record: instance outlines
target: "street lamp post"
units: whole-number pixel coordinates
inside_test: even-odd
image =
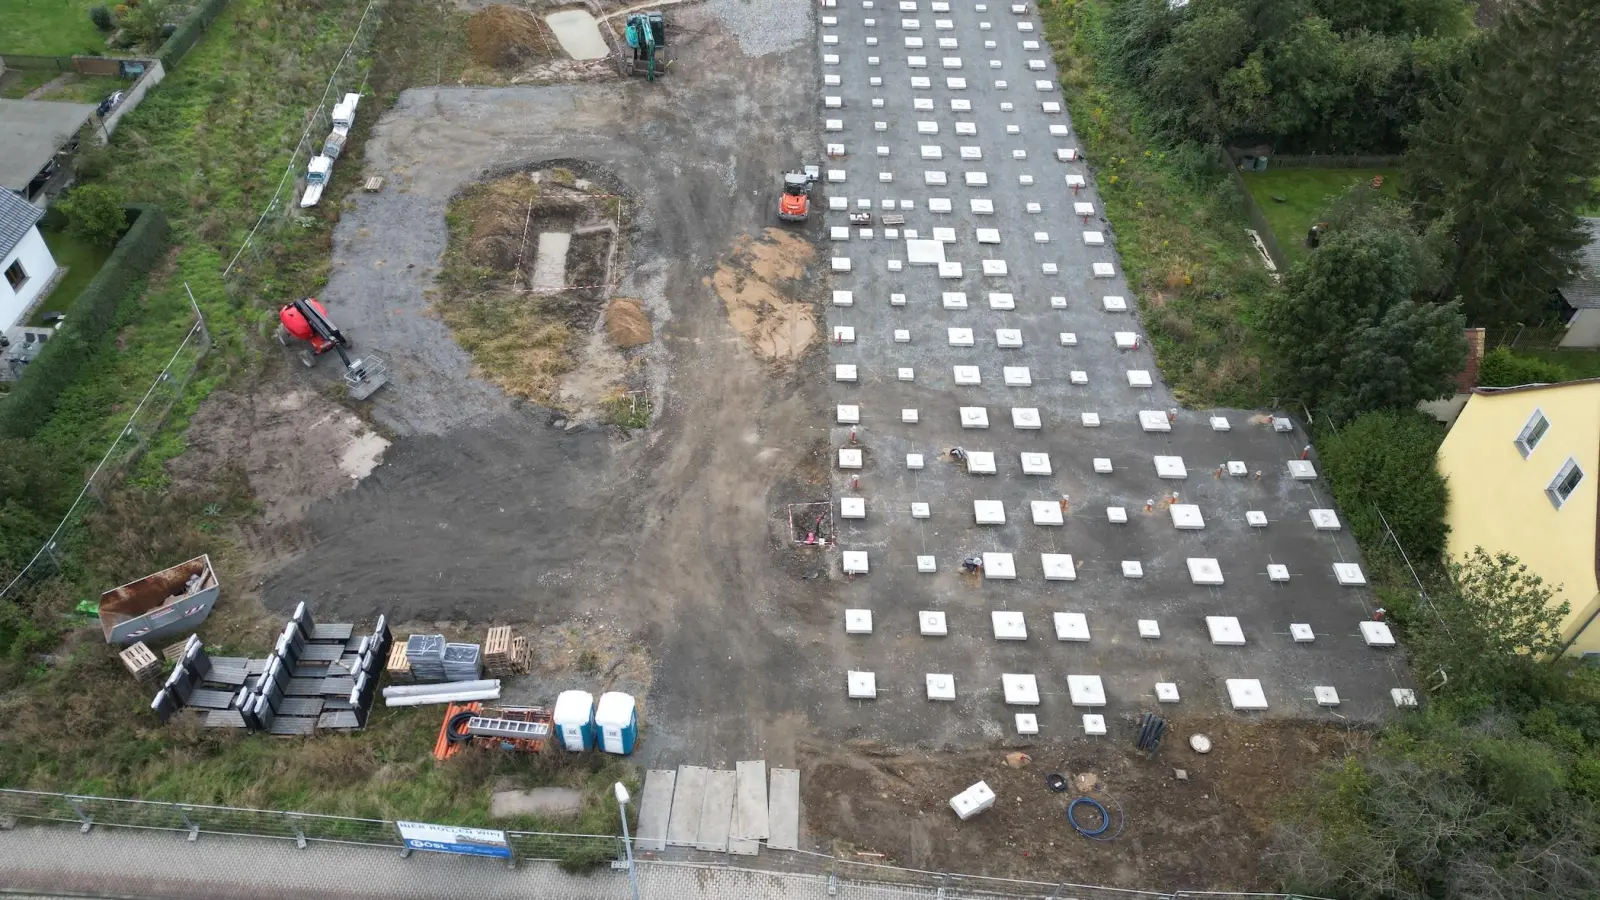
[[[615,782],[614,787],[614,793],[618,802],[626,852],[628,872],[633,900],[641,900],[636,875],[627,820],[627,805],[630,799],[630,795],[626,787],[620,782]]]

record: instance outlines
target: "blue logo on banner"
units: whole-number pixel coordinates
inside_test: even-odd
[[[511,858],[511,849],[507,846],[500,846],[466,843],[449,843],[416,839],[405,839],[406,847],[417,850],[507,859]]]

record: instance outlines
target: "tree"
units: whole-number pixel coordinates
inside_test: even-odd
[[[1444,519],[1448,503],[1448,485],[1436,466],[1436,454],[1446,432],[1435,419],[1414,410],[1388,410],[1368,413],[1324,435],[1318,434],[1319,461],[1349,528],[1367,553],[1389,545],[1387,522],[1407,554],[1414,559],[1434,559],[1442,552],[1449,531]]]
[[[1431,256],[1422,238],[1402,225],[1392,224],[1375,215],[1350,219],[1324,239],[1321,248],[1291,269],[1283,290],[1268,301],[1262,317],[1284,381],[1309,407],[1320,407],[1337,419],[1348,419],[1368,410],[1407,407],[1448,394],[1466,356],[1463,320],[1455,304],[1418,304],[1411,300],[1431,269]]]
[[[127,215],[125,209],[125,198],[121,191],[104,185],[90,184],[77,187],[55,205],[68,219],[67,230],[74,236],[88,242],[105,246],[113,246],[127,227]]]
[[[1576,210],[1590,199],[1589,181],[1600,171],[1600,82],[1600,6],[1589,0],[1531,0],[1506,6],[1500,22],[1472,50],[1460,75],[1435,99],[1425,102],[1421,120],[1411,132],[1407,156],[1406,193],[1422,219],[1446,223],[1453,241],[1445,265],[1449,278],[1439,297],[1461,296],[1473,324],[1497,325],[1538,317],[1550,301],[1551,292],[1567,279],[1588,236],[1580,229]]]
[[[1572,375],[1566,368],[1554,362],[1531,357],[1518,356],[1506,347],[1499,347],[1485,355],[1480,365],[1478,377],[1478,385],[1486,387],[1506,387],[1539,383],[1557,383],[1572,380]]]
[[[1504,552],[1490,553],[1478,546],[1459,561],[1450,561],[1449,569],[1455,590],[1436,604],[1450,627],[1451,643],[1462,649],[1469,667],[1478,673],[1555,656],[1565,649],[1561,626],[1570,611],[1570,603],[1551,604],[1557,590],[1549,587],[1515,556]]]

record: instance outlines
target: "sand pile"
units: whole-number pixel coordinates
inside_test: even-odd
[[[541,53],[545,41],[536,18],[527,11],[507,5],[491,5],[471,16],[467,23],[469,48],[473,60],[481,65],[504,68],[517,68]]]
[[[605,312],[605,321],[608,337],[612,344],[620,348],[630,348],[648,343],[652,336],[652,325],[645,315],[639,301],[628,298],[618,297],[612,299]]]

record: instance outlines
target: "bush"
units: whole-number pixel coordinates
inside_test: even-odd
[[[1449,529],[1444,520],[1448,498],[1447,484],[1435,465],[1435,455],[1446,431],[1433,419],[1415,410],[1386,410],[1363,414],[1335,432],[1328,433],[1319,443],[1319,460],[1353,533],[1367,553],[1386,545],[1388,540],[1378,509],[1414,562],[1441,557]]]
[[[1553,362],[1530,357],[1518,356],[1504,346],[1485,354],[1479,369],[1479,385],[1485,387],[1507,387],[1539,383],[1557,383],[1572,380],[1572,375],[1562,366]]]
[[[105,4],[89,9],[89,17],[98,30],[108,33],[115,27],[115,22],[110,9]]]
[[[230,0],[201,0],[189,15],[163,43],[156,55],[169,73],[188,52],[204,33],[208,26],[226,7]]]
[[[89,184],[77,187],[55,205],[68,219],[67,229],[70,234],[89,243],[107,246],[115,244],[127,226],[127,214],[123,195],[120,190],[102,185]]]
[[[67,310],[65,326],[47,343],[0,406],[0,437],[30,438],[48,419],[61,392],[75,381],[81,368],[100,347],[99,340],[115,320],[120,302],[165,253],[168,231],[166,219],[158,207],[139,205],[128,209],[136,218],[103,267]]]

